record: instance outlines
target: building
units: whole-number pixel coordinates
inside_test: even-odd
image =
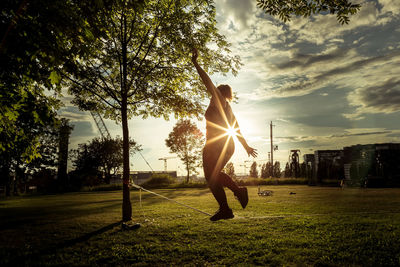
[[[347,147],[344,148],[344,161],[343,163],[346,182],[355,185],[370,187],[400,186],[400,143],[383,143],[381,144],[356,145]]]
[[[305,165],[305,173],[306,177],[308,180],[310,185],[312,185],[313,177],[314,172],[315,158],[314,154],[305,154],[304,153],[303,158]]]
[[[342,179],[344,179],[343,158],[343,150],[318,150],[314,152],[314,163],[313,178],[310,184],[320,184],[324,181],[326,183],[334,183],[338,182]]]

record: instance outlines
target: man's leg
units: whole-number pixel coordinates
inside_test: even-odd
[[[230,189],[233,193],[238,192],[239,188],[235,182],[234,182],[230,176],[225,173],[221,172],[220,171],[218,178],[219,181],[221,185],[226,187]]]

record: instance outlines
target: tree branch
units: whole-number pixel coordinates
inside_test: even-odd
[[[102,96],[93,90],[86,86],[85,86],[79,82],[73,79],[67,75],[65,74],[61,74],[73,83],[77,85],[84,90],[88,90],[91,93],[98,97],[104,102],[108,105],[115,109],[119,109],[120,108],[112,104]],[[118,100],[117,102],[119,103]]]
[[[112,98],[118,102],[118,97],[114,94],[113,90],[109,87],[107,83],[103,78],[100,70],[97,69],[103,66],[101,65],[98,66],[100,67],[95,67],[93,63],[91,61],[87,61],[92,67],[95,70],[93,71],[97,71],[97,75],[102,82],[103,82],[104,86],[102,86],[96,83],[95,84],[99,87],[105,90]],[[104,72],[106,72],[105,69]]]

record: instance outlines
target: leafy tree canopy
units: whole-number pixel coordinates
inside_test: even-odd
[[[105,183],[109,183],[112,176],[117,174],[120,171],[123,164],[122,140],[119,136],[114,139],[108,139],[94,138],[88,143],[79,144],[77,149],[72,149],[70,157],[75,168],[75,174],[78,174],[82,176],[93,175],[101,177]],[[134,140],[130,140],[130,153],[133,154],[141,149]]]
[[[254,161],[251,166],[250,169],[250,177],[258,178],[257,162]]]
[[[196,125],[189,120],[179,120],[166,140],[166,144],[170,149],[171,153],[176,153],[186,166],[187,174],[187,182],[189,182],[190,172],[195,172],[196,168],[200,166],[200,160],[202,155],[201,150],[204,144],[204,140],[203,135]]]
[[[290,20],[292,16],[299,16],[308,17],[312,14],[336,14],[337,19],[339,23],[344,24],[348,24],[349,20],[349,15],[354,15],[361,8],[361,4],[355,4],[347,0],[334,1],[330,0],[313,0],[309,1],[299,0],[257,0],[257,6],[263,10],[268,14],[274,16],[278,16],[281,20],[285,22]]]
[[[223,171],[231,177],[234,177],[235,175],[235,171],[234,166],[232,162],[228,162],[224,168],[224,170]]]
[[[204,65],[210,73],[219,72],[225,73],[231,70],[236,73],[239,66],[239,58],[230,56],[229,45],[224,36],[219,34],[216,27],[215,8],[209,0],[204,1],[184,0],[175,1],[167,0],[157,1],[115,1],[109,5],[105,5],[101,13],[102,18],[101,25],[95,24],[97,30],[101,32],[98,38],[93,38],[90,44],[94,49],[90,55],[83,57],[75,57],[65,65],[64,71],[73,74],[68,77],[71,92],[76,96],[75,103],[83,109],[96,109],[108,118],[121,121],[121,110],[126,103],[129,107],[127,116],[141,116],[145,119],[149,116],[169,118],[170,113],[180,116],[191,114],[198,115],[203,111],[201,101],[206,97],[206,93],[190,61],[190,52],[193,46],[198,47],[203,57]],[[94,29],[93,25],[89,25],[85,30],[89,36]]]
[[[90,48],[88,40],[83,29],[88,22],[98,7],[97,2],[72,0],[67,1],[61,0],[43,0],[37,1],[1,0],[0,5],[0,30],[1,34],[0,53],[0,63],[1,67],[0,78],[0,150],[9,152],[16,147],[21,140],[30,141],[24,143],[25,150],[24,157],[32,159],[40,156],[38,138],[32,138],[30,131],[32,124],[21,124],[27,117],[32,116],[34,125],[33,129],[47,125],[52,124],[50,113],[55,113],[60,103],[44,92],[46,88],[56,92],[60,92],[61,76],[57,73],[56,69],[70,58],[78,55],[84,55]]]

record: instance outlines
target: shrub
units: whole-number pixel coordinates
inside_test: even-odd
[[[99,191],[109,191],[122,190],[122,184],[101,184],[103,185],[91,186],[85,186],[80,190],[84,192]]]
[[[249,178],[237,180],[237,183],[241,186],[263,185],[276,185],[295,184],[308,184],[308,179],[304,178],[257,178],[249,177]]]
[[[169,188],[205,188],[207,187],[207,183],[203,182],[199,182],[193,183],[194,182],[187,183],[183,182],[185,183],[175,183],[170,185]]]
[[[146,188],[160,188],[167,187],[175,182],[174,178],[167,174],[153,174],[149,180],[142,184],[143,187]]]

